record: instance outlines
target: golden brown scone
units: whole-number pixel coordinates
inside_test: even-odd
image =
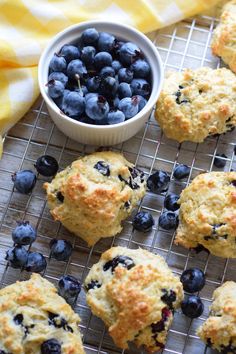
[[[85,287],[87,291],[87,302],[94,314],[102,319],[108,327],[109,332],[117,346],[124,349],[128,348],[128,342],[133,340],[138,347],[144,345],[148,351],[154,352],[164,347],[168,330],[173,320],[173,310],[178,307],[183,297],[182,285],[178,278],[174,276],[162,257],[151,253],[143,249],[129,249],[122,247],[114,247],[103,253],[99,262],[92,267],[85,281]]]
[[[127,217],[145,194],[146,186],[143,173],[126,160],[123,155],[111,151],[95,152],[75,161],[63,171],[57,174],[51,183],[46,183],[45,188],[47,192],[48,204],[54,219],[58,220],[68,229],[86,241],[90,246],[96,243],[100,238],[114,236],[122,230],[121,222]]]
[[[227,258],[236,258],[236,172],[212,172],[202,174],[196,177],[189,186],[182,191],[179,201],[180,205],[179,216],[179,224],[176,235],[175,242],[187,248],[196,248],[199,244],[203,246],[216,256]]]
[[[209,318],[206,321],[198,330],[197,332],[201,339],[207,344],[214,349],[216,349],[222,353],[233,354],[236,352],[236,283],[232,281],[228,281],[214,291],[213,296],[213,301]]]
[[[65,301],[63,298],[58,295],[55,287],[49,282],[37,274],[33,274],[29,280],[16,283],[0,290],[0,353],[23,354],[42,354],[51,353],[46,351],[47,344],[51,343],[52,347],[58,349],[52,353],[63,354],[84,354],[78,325],[80,321],[79,317]]]
[[[236,73],[236,0],[234,0],[229,2],[223,7],[223,11],[220,19],[220,23],[214,31],[211,45],[213,54],[222,58],[223,61],[229,66],[232,71]]]
[[[230,70],[223,68],[213,70],[213,69],[206,67],[193,70],[187,69],[181,73],[179,72],[170,72],[164,82],[164,86],[157,103],[156,114],[156,119],[160,125],[167,137],[181,142],[185,141],[202,142],[208,135],[220,134],[224,133],[232,129],[236,124],[236,77]]]

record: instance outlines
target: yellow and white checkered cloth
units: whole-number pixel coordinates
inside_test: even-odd
[[[40,54],[50,38],[58,32],[72,24],[91,19],[107,19],[129,24],[144,32],[149,32],[205,10],[216,4],[220,0],[95,0],[0,0],[0,155],[2,146],[1,141],[1,136],[27,112],[39,93],[37,82],[37,66]]]

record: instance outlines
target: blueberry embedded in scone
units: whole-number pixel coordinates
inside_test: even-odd
[[[140,248],[138,249],[129,249],[122,247],[114,247],[103,253],[99,262],[92,267],[85,281],[85,288],[87,292],[87,302],[93,313],[102,319],[108,327],[109,333],[117,346],[124,349],[128,348],[128,342],[133,341],[139,347],[144,345],[148,351],[154,352],[165,347],[167,332],[172,322],[174,309],[178,308],[183,296],[183,292],[182,285],[178,278],[174,276],[162,257],[158,256]]]
[[[40,354],[47,354],[51,353],[60,354],[84,354],[78,325],[80,321],[79,317],[65,301],[64,299],[57,294],[57,289],[49,282],[37,274],[33,274],[28,281],[17,282],[0,290],[0,312],[1,316],[0,327],[0,353],[23,354],[29,353]]]
[[[75,161],[63,171],[57,174],[51,183],[45,183],[49,208],[54,219],[59,220],[69,230],[82,238],[90,245],[96,243],[100,238],[113,236],[122,230],[121,222],[126,219],[144,195],[146,188],[146,183],[144,177],[144,173],[138,169],[131,163],[126,160],[121,154],[110,151],[104,151],[91,154]]]
[[[199,326],[197,333],[204,342],[210,347],[217,350],[222,353],[233,354],[236,352],[236,283],[232,281],[227,281],[213,292],[213,302],[210,308],[210,312],[209,317],[204,323],[200,328]]]
[[[180,205],[179,214],[179,225],[176,234],[175,243],[183,246],[187,248],[195,248],[201,245],[208,250],[214,255],[227,258],[236,258],[236,172],[211,172],[202,174],[195,178],[189,186],[182,191],[179,201]]]

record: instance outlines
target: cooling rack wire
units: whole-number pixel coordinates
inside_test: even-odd
[[[115,237],[101,240],[90,250],[82,240],[73,236],[57,222],[54,222],[50,216],[42,186],[46,178],[39,176],[33,192],[30,196],[21,195],[12,189],[11,174],[21,168],[31,168],[39,156],[46,153],[55,156],[60,164],[60,169],[64,168],[79,156],[94,151],[94,147],[82,145],[70,140],[57,130],[49,116],[43,101],[40,97],[32,108],[16,126],[6,135],[4,153],[0,165],[0,278],[2,287],[12,283],[18,279],[22,280],[30,277],[27,273],[11,268],[4,259],[6,250],[12,246],[11,233],[18,220],[28,220],[37,228],[38,237],[31,249],[44,253],[49,264],[43,275],[55,285],[62,274],[71,274],[83,281],[92,265],[97,262],[102,252],[114,245],[119,245],[135,248],[140,246],[163,256],[175,274],[179,275],[188,267],[200,267],[206,274],[206,284],[200,295],[205,306],[204,314],[199,319],[191,320],[182,315],[180,311],[176,313],[163,353],[186,354],[214,353],[210,349],[206,348],[196,335],[196,329],[207,317],[212,294],[215,288],[227,280],[236,280],[236,261],[217,258],[203,252],[196,254],[173,244],[174,233],[158,229],[158,217],[162,211],[165,194],[157,195],[147,193],[138,209],[151,212],[155,220],[155,227],[147,235],[132,230],[131,217],[125,221],[123,232]],[[234,153],[235,132],[220,136],[209,138],[202,144],[186,143],[179,144],[165,137],[152,116],[147,124],[135,137],[124,143],[113,147],[113,150],[123,152],[127,159],[134,163],[148,175],[157,169],[163,169],[171,175],[170,192],[180,193],[197,174],[206,171],[218,170],[213,165],[214,155],[223,153],[227,156],[224,171],[235,169],[236,161]],[[211,55],[210,42],[213,29],[217,23],[217,19],[207,16],[200,16],[150,34],[150,37],[159,49],[165,69],[180,70],[187,67],[194,68],[201,66],[209,66],[213,68],[220,66],[220,62]],[[93,316],[86,304],[83,289],[74,307],[81,317],[81,330],[86,353],[114,354],[119,353],[135,354],[141,351],[131,347],[130,351],[123,351],[116,348],[106,331],[102,322]],[[66,237],[73,243],[74,249],[69,262],[57,262],[49,257],[49,242],[53,237],[62,238]],[[174,168],[180,162],[192,167],[189,178],[180,183],[172,178]]]

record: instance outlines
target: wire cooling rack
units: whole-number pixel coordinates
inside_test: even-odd
[[[200,295],[205,306],[204,315],[192,321],[177,311],[163,353],[188,354],[212,353],[200,340],[196,335],[196,329],[207,318],[213,290],[227,280],[236,280],[236,261],[221,259],[203,252],[196,254],[173,244],[174,233],[158,229],[158,218],[162,211],[165,194],[155,195],[147,193],[138,209],[150,211],[155,219],[155,226],[147,235],[133,230],[130,218],[125,221],[122,233],[113,238],[103,239],[92,248],[88,248],[82,240],[73,236],[57,222],[53,221],[48,210],[42,185],[47,179],[39,175],[35,189],[30,196],[21,195],[12,189],[11,174],[22,168],[32,169],[37,157],[46,153],[55,156],[60,164],[61,170],[78,157],[95,150],[96,148],[79,144],[66,138],[54,125],[47,112],[44,102],[39,98],[32,108],[16,126],[6,135],[3,157],[0,163],[0,266],[1,287],[18,280],[28,279],[29,274],[9,267],[4,259],[6,250],[12,246],[11,231],[16,225],[16,220],[29,220],[38,230],[38,240],[33,244],[32,249],[43,253],[47,259],[48,265],[44,275],[47,279],[56,284],[61,274],[70,274],[83,281],[92,265],[97,262],[102,252],[115,244],[134,248],[141,247],[163,256],[175,274],[179,275],[188,267],[200,267],[206,274],[206,284]],[[135,137],[120,145],[114,146],[113,150],[123,152],[126,157],[144,171],[147,176],[153,171],[160,169],[167,171],[172,176],[169,191],[180,193],[197,174],[207,171],[218,170],[213,166],[214,155],[223,153],[227,156],[224,171],[235,169],[236,163],[234,152],[235,132],[217,137],[211,137],[201,144],[187,142],[180,144],[165,137],[152,116],[149,121]],[[201,16],[164,29],[151,34],[150,37],[157,46],[162,57],[165,69],[179,70],[189,67],[209,66],[214,68],[220,65],[219,60],[211,56],[210,39],[217,20],[207,16]],[[86,353],[128,353],[132,354],[143,352],[132,347],[129,351],[123,351],[116,348],[106,331],[102,322],[92,315],[85,301],[85,294],[82,290],[75,307],[81,318],[81,328]],[[49,243],[53,237],[67,238],[73,243],[74,249],[69,262],[57,262],[50,258]],[[173,169],[179,162],[191,166],[190,178],[180,182],[173,179]]]

